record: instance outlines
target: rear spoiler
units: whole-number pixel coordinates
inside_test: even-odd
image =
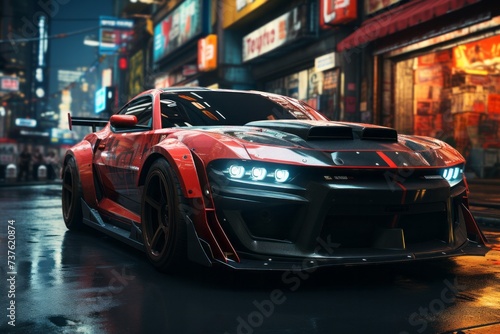
[[[73,126],[90,126],[92,127],[92,131],[95,132],[97,127],[103,127],[107,125],[108,121],[108,120],[104,119],[85,117],[72,117],[70,113],[68,113],[68,117],[69,129],[72,130]]]

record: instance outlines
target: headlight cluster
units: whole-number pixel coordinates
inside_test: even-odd
[[[442,177],[448,181],[452,187],[459,183],[463,178],[463,167],[461,166],[457,166],[453,167],[450,167],[442,170]]]
[[[243,179],[255,181],[268,181],[268,182],[273,180],[279,183],[283,183],[287,182],[290,178],[290,174],[288,170],[279,168],[268,168],[264,167],[256,166],[251,167],[238,164],[233,164],[228,167],[224,173],[233,179]]]

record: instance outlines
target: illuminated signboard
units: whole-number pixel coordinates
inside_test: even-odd
[[[15,121],[16,126],[25,127],[29,127],[33,128],[36,127],[37,123],[38,122],[34,119],[20,118],[16,118]]]
[[[329,28],[333,25],[342,24],[355,20],[357,17],[357,0],[320,0],[320,26],[323,28]]]
[[[113,98],[114,96],[113,87],[104,87],[95,92],[95,113],[100,113],[104,111],[110,111],[112,107],[112,104],[114,100]]]
[[[159,60],[175,50],[189,42],[199,35],[207,32],[209,23],[208,1],[204,0],[186,0],[182,3],[154,27],[154,35],[153,58],[155,62]]]
[[[104,87],[95,92],[95,113],[99,113],[105,110],[105,103],[106,87]]]
[[[255,58],[267,53],[293,41],[305,35],[309,32],[308,21],[309,21],[307,6],[299,6],[250,33],[243,38],[243,61],[247,61]]]
[[[54,144],[61,144],[72,145],[76,143],[76,140],[75,135],[72,131],[68,129],[52,128],[50,132],[50,142]]]
[[[240,11],[248,5],[254,2],[254,0],[236,0],[236,10],[239,11]]]
[[[7,92],[14,92],[19,91],[19,78],[15,77],[6,76],[2,76],[1,78],[0,76],[0,91]]]
[[[213,70],[217,68],[217,35],[212,34],[198,41],[198,69],[203,72],[209,71]]]
[[[402,0],[364,0],[365,4],[365,13],[369,15],[375,12],[377,12],[392,5],[401,1]]]
[[[99,48],[99,52],[101,55],[106,54],[114,54],[118,52],[121,48],[125,46],[132,36],[133,32],[134,21],[129,19],[121,19],[113,17],[101,16],[100,19]]]
[[[496,73],[500,67],[500,36],[494,36],[472,42],[465,44],[459,45],[453,48],[453,61],[454,67],[468,73],[475,74],[481,74],[485,75],[489,73]]]

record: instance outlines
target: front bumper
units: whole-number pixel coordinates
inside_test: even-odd
[[[298,271],[310,271],[315,269],[336,266],[348,266],[370,265],[410,262],[414,261],[435,260],[467,255],[470,256],[484,256],[489,250],[489,248],[479,243],[467,240],[464,244],[455,249],[447,248],[433,252],[422,253],[400,252],[377,250],[356,254],[357,252],[352,251],[347,254],[338,254],[335,256],[316,258],[298,258],[276,257],[256,257],[255,255],[248,257],[242,256],[242,261],[238,262],[232,261],[225,262],[217,261],[218,264],[239,270],[249,270],[253,271],[266,270],[270,270],[283,271],[287,270]]]
[[[304,265],[315,267],[372,263],[399,262],[467,255],[484,255],[487,251],[478,228],[470,228],[476,224],[468,211],[466,184],[462,182],[451,188],[448,182],[441,178],[425,178],[436,171],[415,171],[404,178],[394,178],[390,172],[377,170],[336,170],[329,168],[303,168],[295,171],[293,182],[285,184],[250,182],[230,179],[218,172],[221,168],[211,168],[208,172],[217,219],[240,257],[240,262],[226,262],[231,267],[244,269],[281,269]]]

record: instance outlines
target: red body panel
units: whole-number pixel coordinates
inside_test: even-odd
[[[79,174],[82,187],[83,198],[87,203],[90,207],[97,208],[97,203],[96,192],[93,179],[94,175],[92,167],[93,166],[92,145],[87,141],[83,141],[78,144],[74,146],[71,150],[69,154],[72,155],[75,160],[78,167]]]
[[[174,138],[167,138],[152,148],[150,154],[156,153],[159,154],[168,160],[171,165],[177,172],[183,193],[186,198],[194,198],[201,197],[201,191],[196,169],[190,150],[185,145]]]

